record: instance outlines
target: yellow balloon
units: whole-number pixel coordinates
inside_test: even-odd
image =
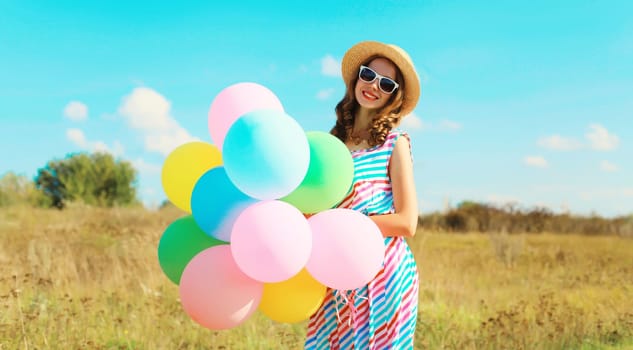
[[[318,310],[324,299],[326,294],[326,287],[317,281],[310,275],[305,268],[296,275],[285,281],[274,283],[265,283],[262,297],[259,307],[260,311],[274,321],[286,323],[296,323],[307,319]]]
[[[198,141],[194,141],[182,145],[174,149],[166,158],[162,168],[161,180],[163,188],[169,200],[177,207],[191,214],[191,198],[194,187],[198,179],[207,171],[215,167],[222,165],[222,156],[220,150],[215,146],[209,143]]]

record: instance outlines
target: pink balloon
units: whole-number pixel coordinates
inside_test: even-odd
[[[232,328],[244,322],[258,308],[263,292],[263,283],[255,281],[244,274],[235,264],[228,244],[205,249],[194,257],[186,266],[181,278],[179,290],[182,305],[187,314],[196,322],[207,328],[217,330]]]
[[[313,233],[313,244],[311,256],[306,266],[307,270],[316,280],[333,289],[348,290],[361,287],[370,282],[381,269],[385,252],[384,239],[378,227],[370,218],[359,212],[349,209],[330,209],[311,216],[308,221]]]
[[[231,234],[231,251],[237,264],[245,274],[258,281],[270,283],[284,281],[295,275],[304,268],[309,258],[312,247],[312,236],[309,224],[301,212],[293,206],[287,203],[275,200],[259,202],[248,207],[240,214],[234,223]]]
[[[255,110],[262,109],[271,109],[280,111],[284,111],[282,104],[277,97],[272,91],[265,87],[256,83],[246,82],[232,85],[224,89],[216,96],[211,105],[208,114],[208,126],[211,138],[216,146],[221,150],[224,139],[231,125],[242,115]]]

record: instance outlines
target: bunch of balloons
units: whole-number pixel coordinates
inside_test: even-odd
[[[328,288],[347,290],[360,287],[369,282],[381,268],[384,255],[384,241],[378,227],[366,216],[350,209],[335,208],[350,190],[354,172],[354,164],[347,147],[338,139],[328,133],[317,131],[305,132],[299,124],[285,112],[278,98],[267,88],[255,83],[239,83],[223,89],[214,99],[208,112],[208,127],[213,144],[201,141],[186,143],[173,150],[167,157],[162,167],[162,186],[169,200],[188,214],[172,222],[163,233],[158,246],[159,263],[166,276],[179,287],[180,300],[185,312],[200,325],[212,329],[228,329],[241,324],[257,310],[278,322],[294,323],[307,319],[320,307]]]

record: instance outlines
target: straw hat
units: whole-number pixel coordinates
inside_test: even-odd
[[[357,44],[350,48],[345,54],[342,60],[342,75],[346,86],[350,87],[351,82],[357,77],[360,66],[369,58],[373,56],[382,56],[392,61],[400,70],[404,78],[404,97],[400,113],[400,115],[405,116],[412,112],[418,101],[420,94],[420,85],[419,78],[411,59],[407,53],[398,46],[374,41],[365,41]]]

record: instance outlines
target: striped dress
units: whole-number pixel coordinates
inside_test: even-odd
[[[345,349],[413,349],[413,337],[416,324],[418,293],[418,273],[416,264],[412,253],[403,237],[386,237],[385,242],[385,256],[382,269],[368,285],[354,290],[335,290],[329,289],[325,299],[319,310],[310,318],[305,345],[305,349],[314,350],[330,349],[334,350]],[[382,145],[356,151],[351,151],[354,162],[355,171],[352,189],[338,207],[355,209],[367,215],[374,215],[394,213],[393,198],[391,183],[388,173],[388,164],[397,139],[402,136],[409,138],[405,132],[391,131]]]

